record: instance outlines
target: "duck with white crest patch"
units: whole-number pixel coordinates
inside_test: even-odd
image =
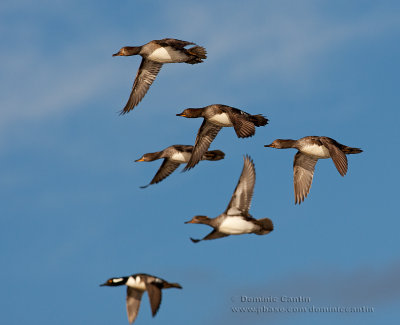
[[[264,146],[280,149],[284,149],[293,148],[298,150],[295,156],[293,165],[294,173],[293,179],[294,183],[295,204],[302,203],[309,193],[312,183],[316,163],[320,159],[326,159],[331,158],[335,165],[339,173],[343,176],[347,173],[348,167],[347,154],[357,154],[362,152],[362,149],[349,147],[341,144],[332,138],[319,136],[308,136],[297,140],[287,139],[276,139],[270,144]]]
[[[174,288],[183,289],[178,283],[170,283],[158,277],[142,273],[141,273],[128,276],[109,279],[104,283],[99,286],[116,286],[127,285],[127,291],[126,304],[129,323],[133,323],[137,317],[143,293],[147,291],[149,298],[153,318],[157,313],[161,303],[161,298],[162,296],[161,289]]]
[[[220,238],[232,235],[248,234],[253,233],[259,235],[264,235],[270,233],[273,229],[273,224],[271,220],[267,218],[261,219],[255,219],[249,214],[249,210],[253,194],[255,182],[255,169],[254,164],[249,156],[245,156],[243,169],[235,190],[226,210],[222,214],[215,218],[210,218],[206,216],[196,216],[186,223],[199,224],[205,224],[215,229],[201,240],[190,238],[195,243],[196,243],[202,240],[208,240]]]

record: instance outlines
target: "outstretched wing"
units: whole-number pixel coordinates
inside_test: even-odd
[[[315,166],[318,160],[307,155],[303,154],[299,151],[295,155],[293,167],[294,171],[293,180],[294,178],[295,204],[299,203],[300,204],[307,196],[310,190],[313,178]]]
[[[150,283],[146,283],[146,289],[148,293],[149,298],[152,312],[152,316],[154,317],[158,311],[159,307],[160,307],[162,295],[161,290],[158,286],[155,285]]]
[[[204,120],[199,130],[196,138],[194,147],[191,158],[185,167],[184,171],[188,170],[192,168],[200,161],[204,154],[208,149],[211,143],[215,138],[218,133],[222,127],[214,124],[204,119]]]
[[[249,210],[253,194],[255,182],[255,169],[254,164],[252,160],[249,156],[244,156],[244,164],[242,172],[232,197],[225,212],[226,214],[231,215],[237,215],[239,214],[244,215],[248,215]]]
[[[186,41],[179,40],[177,39],[166,38],[159,41],[160,46],[161,45],[168,45],[177,48],[181,49],[189,45],[196,45],[195,43]]]
[[[254,123],[250,121],[247,117],[250,116],[249,114],[240,110],[236,109],[234,110],[227,110],[227,114],[228,114],[230,119],[232,122],[234,129],[236,133],[239,138],[245,138],[253,136],[255,133],[255,127]]]
[[[341,150],[339,148],[336,144],[337,142],[330,138],[326,137],[320,137],[320,140],[323,145],[327,148],[332,159],[339,173],[343,176],[347,173],[348,165],[347,157],[346,157],[345,153]]]
[[[126,304],[127,309],[128,319],[130,323],[133,323],[136,318],[138,314],[139,309],[142,296],[144,291],[138,290],[131,287],[127,287],[127,291]]]
[[[209,240],[221,238],[228,236],[228,234],[223,233],[216,230],[214,230],[211,232],[206,236],[202,239],[196,239],[190,238],[193,243],[197,243],[203,240]]]
[[[136,76],[129,99],[125,107],[121,112],[121,114],[125,114],[132,110],[143,98],[151,85],[156,78],[162,66],[162,63],[160,63],[144,59],[143,58]]]
[[[149,186],[150,185],[155,184],[160,182],[167,177],[174,171],[179,167],[180,163],[177,163],[165,158],[159,169],[156,174],[152,180],[149,184],[145,186],[141,186],[141,188],[145,188]]]

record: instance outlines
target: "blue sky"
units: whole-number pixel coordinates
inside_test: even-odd
[[[148,299],[145,295],[136,324],[214,324],[294,324],[397,324],[399,319],[400,281],[398,194],[399,170],[399,105],[400,5],[395,1],[247,1],[241,4],[230,1],[87,1],[20,1],[3,1],[0,7],[1,55],[0,140],[1,289],[2,322],[12,325],[29,321],[40,324],[127,324],[124,288],[99,288],[107,278],[141,272],[153,274],[183,285],[183,290],[165,290],[159,314],[152,320]],[[144,153],[157,151],[173,144],[193,144],[200,122],[174,116],[187,107],[200,107],[219,102],[270,118],[270,124],[257,130],[254,138],[238,140],[232,128],[223,129],[210,148],[224,150],[226,159],[216,162],[202,162],[188,173],[175,173],[161,183],[143,190],[138,187],[149,182],[162,162],[134,163]],[[166,64],[143,101],[126,117],[116,114],[125,105],[141,58],[110,57],[123,45],[139,45],[164,36],[192,41],[207,48],[208,58],[202,65]],[[257,177],[251,212],[255,218],[270,217],[276,228],[269,236],[235,236],[193,245],[188,237],[200,237],[211,231],[207,226],[183,224],[197,214],[214,217],[225,210],[241,172],[244,154],[249,154],[255,161]],[[309,135],[327,135],[346,145],[363,148],[363,154],[349,156],[349,172],[343,179],[329,160],[318,161],[310,196],[299,206],[294,205],[292,174],[293,150],[276,150],[262,147],[277,138],[298,138]],[[259,307],[264,305],[290,307],[374,307],[374,313],[232,313],[233,306]],[[240,296],[310,296],[311,303],[240,304]]]

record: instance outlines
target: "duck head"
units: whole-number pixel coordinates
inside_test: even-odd
[[[108,279],[105,283],[99,285],[102,286],[117,286],[124,285],[127,281],[129,277],[121,277],[119,278],[112,278]]]
[[[188,118],[194,118],[201,117],[203,112],[202,109],[192,108],[186,108],[188,109],[184,109],[182,113],[176,114],[176,116],[180,116]]]
[[[209,223],[211,219],[209,217],[205,216],[197,215],[199,216],[195,216],[189,221],[185,222],[185,224],[209,224]]]
[[[130,56],[139,54],[141,47],[122,47],[118,52],[113,54],[112,56]]]
[[[293,148],[295,145],[295,140],[287,139],[289,140],[281,139],[277,139],[272,142],[272,143],[268,145],[264,145],[264,147],[270,147],[280,149],[289,148]]]
[[[134,161],[137,162],[146,162],[153,161],[160,158],[160,156],[159,152],[154,152],[156,153],[147,153],[145,154],[140,158]]]

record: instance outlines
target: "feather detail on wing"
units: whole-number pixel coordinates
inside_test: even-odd
[[[235,131],[238,137],[240,138],[244,138],[253,136],[255,133],[255,127],[254,123],[249,120],[245,118],[245,115],[240,115],[231,111],[232,110],[228,110],[227,112],[232,123]]]
[[[141,301],[142,296],[144,291],[138,290],[131,287],[127,287],[127,291],[126,304],[127,309],[128,319],[130,323],[133,323],[136,318],[137,317]]]
[[[236,215],[241,214],[247,216],[250,206],[253,194],[255,182],[255,168],[253,162],[249,156],[244,156],[244,164],[242,172],[232,197],[225,212],[226,214],[231,215]]]
[[[172,173],[178,168],[180,164],[165,158],[163,162],[152,180],[149,184],[145,186],[141,186],[141,188],[145,188],[149,186],[150,185],[155,184],[160,182],[170,175]]]
[[[150,303],[152,312],[152,313],[153,318],[157,313],[161,303],[161,299],[162,295],[161,290],[159,287],[155,285],[150,283],[146,283],[146,289],[148,293]]]
[[[339,148],[336,144],[336,141],[327,137],[321,137],[320,140],[323,145],[327,148],[332,159],[339,173],[343,176],[347,173],[348,165],[346,154],[341,150]]]
[[[206,236],[202,239],[195,239],[191,238],[191,240],[193,243],[197,243],[203,240],[211,240],[221,238],[228,236],[228,234],[223,233],[216,230],[214,230],[211,232]]]
[[[143,98],[151,85],[156,78],[162,66],[162,63],[160,63],[144,59],[143,58],[136,76],[129,99],[125,107],[121,112],[121,114],[126,114],[136,106]]]
[[[208,149],[211,143],[215,138],[222,127],[214,124],[204,119],[204,120],[199,130],[196,138],[194,147],[192,155],[189,161],[185,167],[184,171],[188,170],[192,168],[200,161],[204,154]]]
[[[189,45],[196,45],[195,43],[186,41],[179,40],[177,39],[166,38],[159,41],[159,44],[163,46],[165,44],[169,46],[170,46],[181,49]]]
[[[317,163],[318,159],[313,158],[298,151],[295,156],[293,165],[294,173],[293,180],[294,178],[295,204],[299,203],[300,204],[307,196],[310,190],[313,178],[314,171],[316,163]]]

